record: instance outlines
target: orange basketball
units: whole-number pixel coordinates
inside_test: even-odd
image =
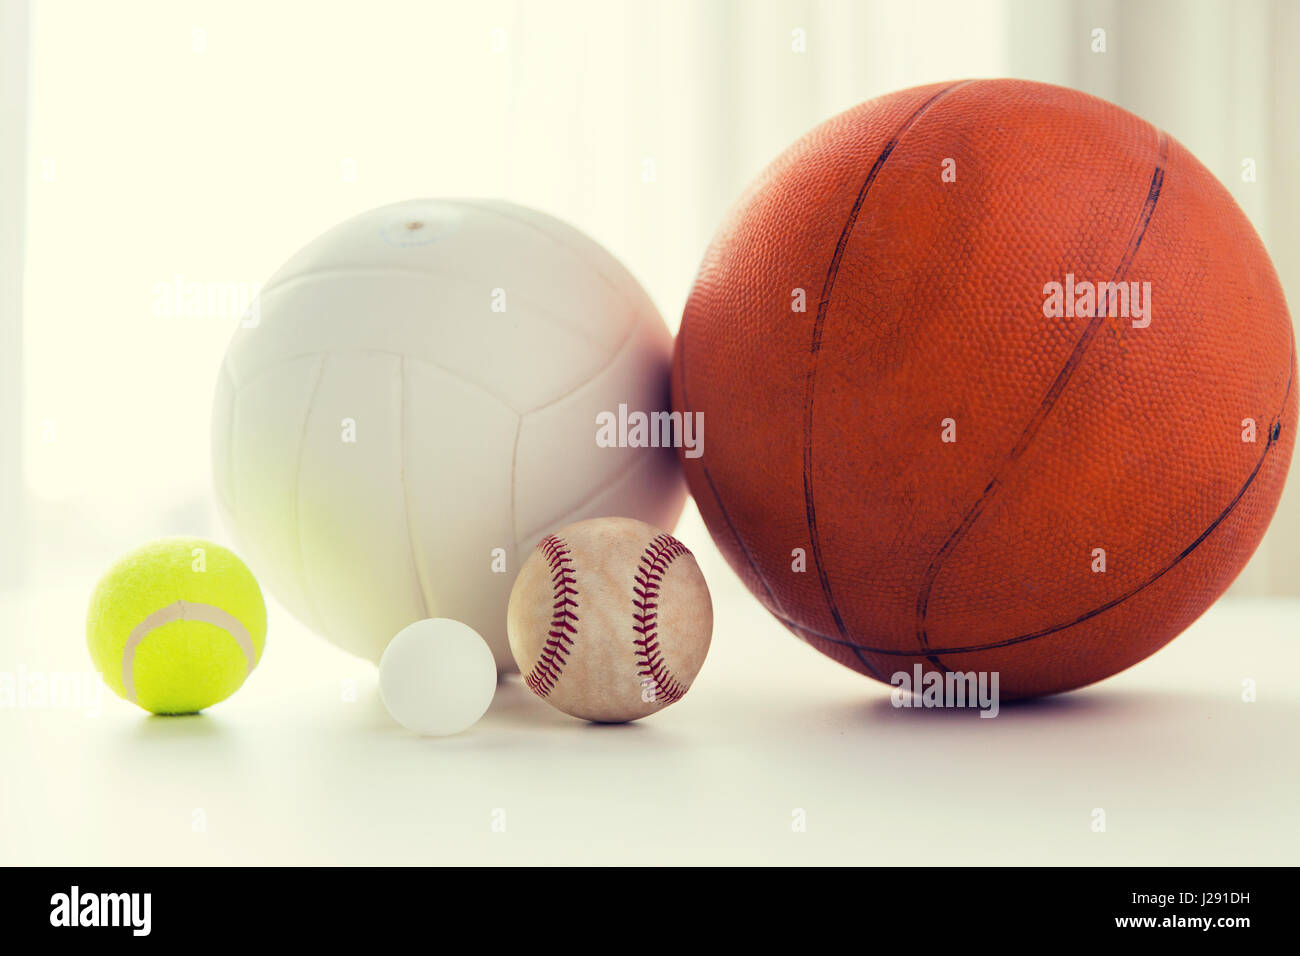
[[[883,681],[899,670],[997,671],[1003,698],[1052,693],[1090,684],[1144,659],[1185,629],[1224,591],[1253,553],[1277,504],[1293,448],[1297,416],[1293,331],[1278,279],[1259,238],[1222,185],[1181,145],[1143,120],[1107,102],[1067,89],[1013,79],[920,86],[867,102],[817,127],[776,160],[738,202],[705,255],[677,339],[672,383],[674,408],[704,415],[703,455],[682,458],[691,489],[718,546],[758,599],[797,635],[838,662]]]

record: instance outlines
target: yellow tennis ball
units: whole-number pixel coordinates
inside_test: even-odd
[[[193,713],[223,700],[239,688],[260,659],[265,643],[266,611],[260,588],[245,564],[227,548],[199,538],[178,537],[155,540],[125,555],[104,574],[92,594],[87,617],[87,640],[92,659],[106,683],[119,695],[158,715]]]

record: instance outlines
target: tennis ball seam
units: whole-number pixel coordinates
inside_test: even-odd
[[[250,675],[256,663],[256,650],[250,633],[240,620],[218,606],[202,603],[179,600],[153,612],[137,624],[128,637],[122,656],[122,682],[126,699],[134,703],[138,703],[134,681],[133,671],[136,649],[151,632],[165,625],[178,621],[195,621],[212,625],[226,631],[236,642],[244,654],[247,664],[245,678]]]

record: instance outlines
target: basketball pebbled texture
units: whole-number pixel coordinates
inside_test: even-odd
[[[1143,660],[1186,628],[1226,589],[1254,551],[1278,502],[1293,448],[1297,417],[1293,329],[1274,269],[1256,233],[1220,182],[1175,140],[1119,107],[1074,90],[1017,80],[981,80],[917,87],[867,102],[820,125],[776,160],[733,208],[705,255],[675,343],[673,408],[703,414],[708,435],[702,458],[681,457],[692,492],[716,543],[756,597],[797,635],[838,662],[882,680],[919,662],[927,670],[998,671],[1002,698],[1047,694],[1090,684]],[[1046,318],[1043,287],[1069,274],[1088,281],[1151,282],[1152,320],[1146,329],[1117,316]],[[795,289],[807,290],[806,312],[791,310]],[[940,441],[943,420],[955,422],[956,442]],[[955,161],[956,182],[941,180],[944,159]],[[1256,422],[1256,441],[1242,441],[1245,419]],[[1105,549],[1105,573],[1093,571],[1095,549]],[[807,553],[806,572],[793,570],[796,548]]]

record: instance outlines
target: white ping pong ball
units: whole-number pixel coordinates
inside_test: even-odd
[[[497,671],[492,652],[482,637],[469,626],[453,619],[435,618],[418,621],[400,630],[384,651],[379,665],[379,682],[382,699],[391,716],[402,726],[420,735],[443,736],[461,732],[476,723],[488,709],[496,689]]]

